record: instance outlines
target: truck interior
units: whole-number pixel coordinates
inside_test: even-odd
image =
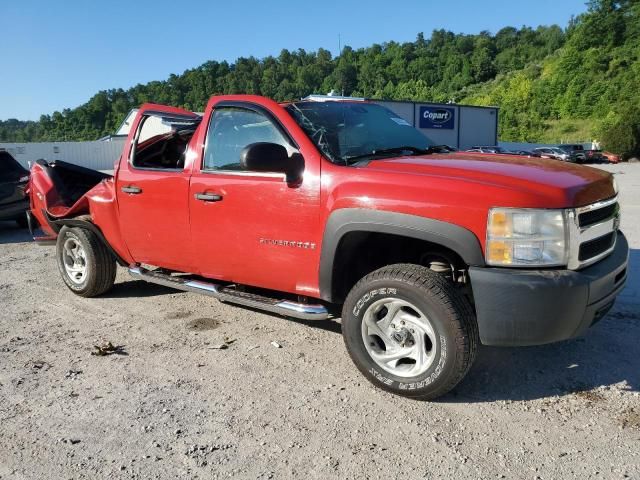
[[[184,169],[186,149],[188,144],[201,120],[200,116],[195,118],[172,117],[162,116],[155,114],[147,114],[141,119],[136,134],[130,160],[133,167],[147,169],[180,170]]]

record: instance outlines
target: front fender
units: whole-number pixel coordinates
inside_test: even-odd
[[[319,273],[319,283],[320,295],[322,299],[329,302],[333,301],[332,286],[334,279],[334,262],[337,250],[344,235],[351,232],[361,232],[384,233],[424,240],[447,248],[457,253],[468,266],[485,266],[484,258],[480,241],[472,231],[454,224],[420,216],[386,211],[354,208],[343,208],[331,213],[326,224],[322,244]]]

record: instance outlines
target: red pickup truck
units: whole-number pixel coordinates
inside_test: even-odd
[[[256,95],[213,96],[202,115],[176,108],[146,103],[140,108],[112,176],[60,162],[38,161],[31,170],[31,219],[42,227],[35,240],[57,244],[57,261],[63,281],[76,294],[88,297],[102,294],[113,286],[117,263],[129,269],[134,277],[257,309],[306,320],[340,318],[347,350],[357,367],[373,384],[397,394],[424,399],[439,397],[454,387],[471,367],[479,344],[512,346],[542,344],[571,338],[584,332],[607,313],[625,284],[629,245],[620,231],[616,184],[609,173],[553,160],[457,152],[445,153],[403,119],[382,106],[370,102],[316,98],[281,104]]]

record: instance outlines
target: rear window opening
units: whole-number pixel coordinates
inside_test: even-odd
[[[155,115],[147,115],[140,121],[132,149],[131,160],[132,166],[143,169],[180,170],[184,169],[187,146],[200,122],[200,117],[162,117]]]

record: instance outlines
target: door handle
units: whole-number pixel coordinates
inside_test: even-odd
[[[194,195],[195,199],[206,202],[215,202],[220,201],[224,198],[222,196],[217,194],[203,193],[197,193]]]
[[[138,194],[142,193],[142,189],[136,186],[125,186],[121,188],[121,191],[128,194]]]

